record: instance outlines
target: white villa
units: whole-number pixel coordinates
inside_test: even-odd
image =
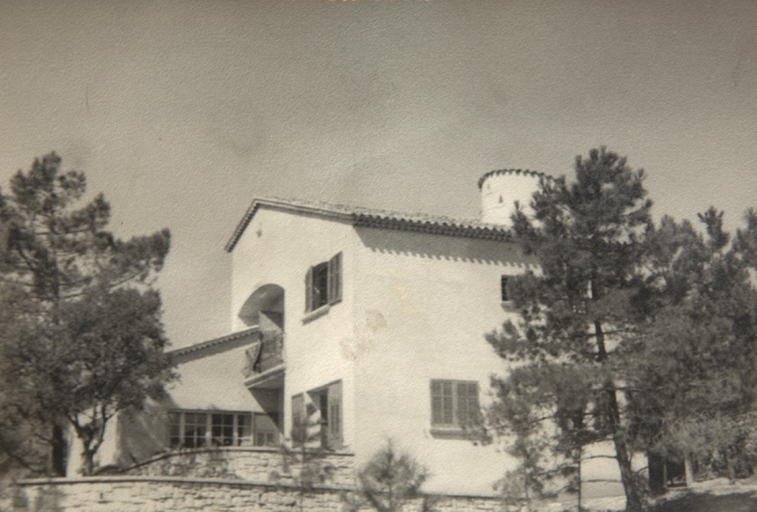
[[[295,417],[315,417],[322,445],[337,454],[350,454],[357,469],[389,441],[424,465],[431,475],[423,489],[448,494],[494,496],[493,484],[517,463],[494,445],[482,445],[466,426],[479,420],[481,407],[487,405],[490,375],[504,372],[503,365],[483,336],[514,316],[506,295],[506,280],[533,266],[512,240],[508,225],[515,201],[526,206],[542,175],[531,171],[497,170],[481,177],[482,219],[466,220],[281,199],[255,199],[239,222],[225,248],[232,256],[231,332],[227,336],[173,351],[182,380],[170,387],[168,399],[151,414],[121,418],[109,451],[121,465],[145,460],[160,452],[215,447],[271,447],[288,440]]]

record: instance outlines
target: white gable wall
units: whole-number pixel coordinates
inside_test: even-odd
[[[289,436],[291,428],[291,397],[341,379],[343,388],[343,426],[346,449],[350,449],[353,417],[352,402],[348,397],[352,396],[352,362],[343,356],[342,340],[353,338],[352,317],[355,276],[355,248],[359,240],[350,224],[311,215],[260,208],[233,250],[232,276],[232,327],[235,332],[247,327],[236,315],[250,295],[261,286],[272,283],[283,287],[285,308],[284,316],[286,379],[284,394],[285,437]],[[342,301],[331,306],[323,316],[307,321],[305,309],[305,280],[308,268],[327,260],[342,252]]]
[[[503,373],[506,367],[484,338],[483,334],[499,327],[508,316],[501,303],[501,275],[517,275],[526,270],[526,261],[516,246],[506,243],[401,231],[357,228],[362,247],[358,253],[355,303],[356,337],[353,341],[352,354],[356,364],[357,464],[363,463],[390,439],[400,448],[414,455],[432,474],[424,489],[449,493],[493,494],[492,484],[516,463],[493,446],[478,446],[469,440],[436,438],[431,428],[430,379],[476,380],[479,385],[481,404],[487,404],[490,375]]]
[[[285,289],[285,343],[286,377],[284,395],[285,437],[291,430],[291,397],[342,379],[344,448],[355,453],[358,466],[364,463],[390,439],[425,465],[431,473],[426,490],[465,494],[493,494],[492,484],[516,463],[493,446],[477,446],[471,440],[436,438],[431,428],[430,379],[477,380],[481,405],[486,405],[491,374],[502,374],[506,368],[483,337],[512,316],[501,307],[500,276],[524,273],[528,264],[515,245],[501,242],[374,228],[354,228],[348,222],[261,207],[233,250],[232,325],[235,332],[248,327],[235,316],[250,295],[262,285],[275,284]],[[342,301],[330,307],[326,314],[310,319],[305,312],[305,277],[308,268],[332,257],[342,251]]]

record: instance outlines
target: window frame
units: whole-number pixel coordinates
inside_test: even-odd
[[[256,416],[271,416],[265,413],[249,411],[176,409],[175,409],[168,411],[167,428],[167,445],[170,450],[204,449],[240,447],[265,447],[269,448],[277,446],[279,432],[270,429],[258,430]],[[188,428],[196,427],[188,438]],[[257,441],[262,435],[264,440],[262,445]],[[230,424],[225,423],[229,416],[231,420]],[[187,443],[187,439],[192,439],[192,443]],[[276,420],[271,418],[275,425]]]
[[[342,252],[340,251],[328,260],[316,264],[308,268],[305,279],[305,314],[309,315],[317,311],[327,310],[332,305],[336,304],[342,300],[343,273],[342,264]]]
[[[291,396],[293,429],[300,427],[305,423],[305,432],[298,433],[298,437],[302,435],[305,439],[292,439],[293,446],[301,446],[304,440],[308,443],[318,441],[323,449],[338,451],[344,447],[344,428],[343,389],[342,380],[340,379],[305,392],[296,394]],[[311,425],[311,415],[315,416]]]
[[[481,413],[479,397],[480,389],[478,381],[450,379],[430,379],[430,406],[431,432],[442,437],[468,438],[473,434],[472,430],[481,425]]]

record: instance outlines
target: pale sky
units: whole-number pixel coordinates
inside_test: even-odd
[[[757,206],[757,0],[499,1],[410,0],[76,1],[0,0],[0,184],[4,189],[11,174],[53,149],[63,157],[65,166],[87,173],[91,193],[104,191],[114,210],[112,229],[123,238],[168,227],[173,233],[172,249],[158,284],[164,300],[164,321],[174,346],[184,346],[229,333],[230,256],[222,249],[253,197],[282,196],[463,217],[479,216],[478,177],[495,168],[527,168],[556,175],[570,174],[574,157],[600,145],[629,157],[630,166],[645,169],[656,213],[691,219],[711,205],[725,209],[729,227],[737,226],[746,207]]]

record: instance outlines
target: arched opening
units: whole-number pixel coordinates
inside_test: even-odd
[[[274,284],[266,284],[256,289],[245,302],[238,313],[238,317],[248,326],[259,325],[262,330],[266,330],[277,327],[279,331],[284,331],[284,290],[281,286]]]
[[[260,326],[261,340],[247,351],[247,356],[250,360],[251,374],[245,382],[254,399],[267,415],[255,419],[266,422],[268,430],[278,431],[277,437],[281,437],[283,424],[284,348],[284,288],[275,284],[266,284],[257,288],[249,297],[240,309],[238,316],[247,326]]]

